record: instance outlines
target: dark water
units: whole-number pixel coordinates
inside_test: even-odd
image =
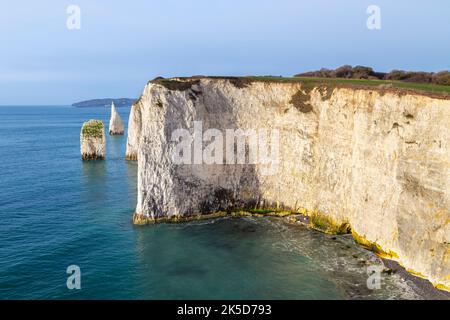
[[[138,227],[132,225],[131,216],[135,206],[136,192],[136,163],[124,161],[126,136],[107,137],[107,160],[95,162],[81,162],[79,150],[79,133],[82,123],[91,118],[99,118],[108,124],[109,108],[35,107],[0,107],[0,299],[63,299],[67,298],[184,299],[238,299],[242,298],[265,299],[419,298],[412,289],[413,284],[405,282],[396,275],[383,275],[381,290],[369,290],[366,285],[368,265],[381,265],[381,261],[369,252],[356,246],[349,237],[336,238],[311,231],[301,226],[290,226],[281,220],[260,218],[224,219],[195,223]],[[69,290],[66,286],[68,265],[78,265],[81,269],[81,290]],[[118,111],[126,122],[129,109],[122,109]]]

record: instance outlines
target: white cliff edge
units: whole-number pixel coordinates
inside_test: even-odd
[[[233,208],[269,208],[309,214],[313,223],[327,221],[326,231],[335,230],[351,231],[356,241],[390,258],[398,261],[409,271],[427,278],[439,288],[450,289],[450,100],[421,94],[384,89],[313,87],[300,83],[256,81],[246,84],[224,79],[201,78],[181,85],[177,80],[172,87],[156,82],[147,84],[140,100],[133,105],[128,126],[127,158],[138,160],[138,195],[134,223],[148,223],[229,210]],[[267,174],[267,165],[261,163],[237,165],[196,163],[192,165],[175,163],[172,156],[177,143],[171,136],[175,129],[192,129],[195,121],[201,121],[203,131],[213,128],[223,132],[227,129],[265,129],[279,131],[278,161],[275,174]]]

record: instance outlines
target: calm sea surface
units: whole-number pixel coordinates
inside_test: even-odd
[[[399,276],[382,274],[381,290],[367,289],[367,266],[382,264],[380,260],[369,252],[355,245],[350,237],[333,237],[310,231],[301,226],[291,226],[276,218],[259,218],[223,219],[198,223],[137,227],[132,225],[131,218],[135,206],[137,163],[124,161],[126,136],[107,136],[107,160],[94,162],[81,162],[79,148],[79,134],[82,123],[91,118],[102,119],[107,126],[109,119],[109,108],[37,107],[13,107],[1,106],[0,111],[0,299],[238,299],[242,298],[271,299],[421,298],[414,293],[413,284],[401,280]],[[66,285],[67,275],[66,270],[72,264],[81,268],[81,290],[69,290]],[[118,108],[122,118],[127,122],[129,108]]]

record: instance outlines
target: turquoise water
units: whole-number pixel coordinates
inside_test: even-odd
[[[381,290],[367,289],[367,265],[381,265],[381,261],[371,253],[355,245],[351,238],[330,236],[311,231],[302,226],[292,226],[277,218],[257,218],[223,219],[175,225],[133,226],[131,220],[136,198],[136,163],[124,161],[126,136],[107,137],[107,160],[94,162],[81,162],[79,148],[79,133],[82,123],[91,118],[99,118],[108,124],[109,108],[77,108],[61,107],[0,107],[0,299],[270,299],[338,299],[421,298],[414,293],[413,284],[405,282],[396,275],[383,275]],[[81,268],[81,290],[69,290],[66,286],[66,267],[76,264]],[[120,108],[119,113],[126,122],[129,109]]]

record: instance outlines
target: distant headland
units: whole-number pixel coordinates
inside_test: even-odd
[[[72,104],[72,106],[77,107],[110,107],[112,103],[113,101],[115,105],[117,107],[124,107],[131,106],[136,99],[130,98],[116,98],[118,99],[110,98],[105,98],[103,99],[95,99],[78,102]]]

